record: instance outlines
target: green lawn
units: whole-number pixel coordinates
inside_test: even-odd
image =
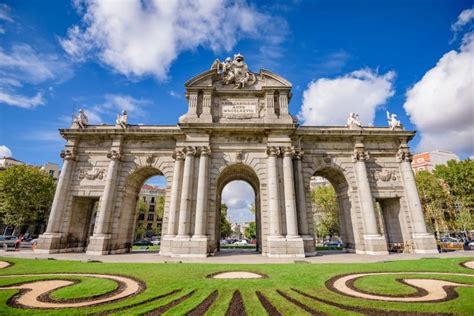
[[[245,265],[165,263],[161,264],[139,263],[134,264],[116,263],[86,263],[74,261],[35,260],[0,258],[15,265],[0,270],[0,315],[77,315],[111,311],[114,314],[140,315],[165,305],[192,292],[190,296],[167,310],[163,315],[180,315],[185,314],[201,303],[207,296],[217,289],[217,298],[207,311],[207,315],[225,315],[235,290],[240,291],[248,315],[265,315],[266,311],[256,295],[257,291],[264,295],[274,308],[284,315],[307,315],[301,304],[316,311],[333,315],[359,314],[353,310],[359,307],[380,310],[415,312],[444,313],[474,315],[474,287],[461,287],[455,289],[460,296],[450,301],[429,303],[406,303],[366,300],[350,297],[336,293],[326,288],[325,282],[331,278],[338,275],[361,272],[407,272],[407,275],[368,276],[354,281],[355,287],[370,293],[398,295],[414,293],[414,289],[397,281],[403,277],[411,277],[409,272],[424,271],[433,273],[429,275],[411,275],[416,278],[432,278],[448,280],[455,282],[474,284],[474,271],[458,265],[469,258],[457,259],[426,259],[378,263],[358,264],[287,264]],[[65,273],[98,273],[130,276],[146,283],[146,289],[138,295],[108,304],[81,308],[46,310],[13,308],[7,305],[8,300],[19,291],[1,287],[33,280],[71,278],[53,275],[60,272]],[[72,277],[77,280],[76,284],[64,287],[51,293],[50,297],[58,301],[103,294],[116,289],[117,285],[114,281],[83,277]],[[206,278],[209,275],[218,272],[237,270],[259,272],[269,278],[249,280],[223,280]],[[36,277],[35,276],[6,278],[1,276],[16,274],[52,274],[48,276]],[[436,272],[467,273],[473,277],[462,277],[436,274]],[[316,297],[324,302],[318,302],[291,289],[293,288]],[[174,290],[180,290],[165,297],[149,300]],[[335,302],[346,307],[337,307],[330,302]],[[285,296],[295,301],[300,304],[291,303]]]

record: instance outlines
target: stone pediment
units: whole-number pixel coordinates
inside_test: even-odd
[[[265,89],[291,89],[292,87],[291,83],[284,78],[270,71],[263,69],[261,69],[259,73],[251,73],[255,76],[256,80],[254,84],[240,88],[236,88],[234,84],[223,84],[221,75],[217,73],[213,68],[196,76],[186,82],[184,86],[188,89],[203,89],[212,88],[218,91],[261,91]]]
[[[192,78],[185,83],[188,106],[188,112],[180,118],[180,122],[189,124],[198,123],[239,123],[292,124],[296,121],[288,112],[288,104],[291,98],[291,83],[282,77],[270,71],[263,69],[258,73],[252,72],[244,61],[244,57],[240,53],[235,55],[233,61],[229,58],[222,62],[216,58],[210,69]]]

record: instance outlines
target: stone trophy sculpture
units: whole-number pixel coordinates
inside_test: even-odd
[[[352,111],[349,115],[349,116],[346,123],[346,127],[351,128],[362,128],[362,123],[360,122],[359,115],[353,112]]]
[[[222,76],[222,84],[227,85],[233,83],[236,89],[243,88],[247,86],[250,86],[256,82],[256,76],[249,70],[247,65],[244,60],[244,56],[239,53],[234,56],[233,62],[230,57],[226,57],[225,62],[222,62],[218,59],[215,60],[210,69],[216,69],[217,73]]]
[[[125,128],[127,127],[128,115],[127,111],[125,110],[123,110],[122,113],[117,115],[116,124],[116,126],[121,126],[119,127]]]
[[[73,124],[77,124],[79,127],[80,128],[86,128],[86,127],[88,124],[88,119],[86,115],[84,110],[82,109],[80,109],[78,115],[74,118],[73,123]]]
[[[400,129],[404,130],[403,124],[397,119],[397,115],[393,113],[391,115],[389,111],[386,111],[387,118],[389,126],[392,129],[390,130]]]

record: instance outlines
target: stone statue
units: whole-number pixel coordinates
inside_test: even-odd
[[[126,110],[123,110],[122,113],[117,115],[116,124],[118,126],[123,127],[121,128],[126,128],[127,126],[128,115]]]
[[[249,70],[247,65],[244,60],[244,56],[239,53],[234,56],[233,62],[230,57],[226,57],[225,62],[222,62],[218,59],[215,60],[210,69],[216,69],[217,73],[221,75],[223,84],[226,85],[233,83],[236,89],[241,88],[252,85],[256,82],[256,76]]]
[[[389,127],[391,128],[391,130],[399,129],[403,129],[403,124],[398,120],[397,119],[397,115],[393,113],[391,115],[389,111],[386,111]]]
[[[346,127],[351,128],[362,128],[362,124],[359,119],[359,115],[353,112],[351,112],[348,118],[346,123]]]
[[[77,124],[79,127],[80,128],[85,128],[88,124],[88,119],[86,115],[84,110],[82,109],[80,109],[79,112],[79,114],[74,118],[73,123]]]

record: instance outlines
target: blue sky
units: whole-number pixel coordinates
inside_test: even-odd
[[[141,1],[0,1],[0,156],[6,155],[35,165],[49,161],[61,164],[59,154],[64,144],[58,133],[58,128],[69,127],[73,111],[84,108],[92,123],[113,123],[117,114],[123,109],[128,110],[130,124],[176,124],[178,119],[187,109],[184,93],[184,82],[209,68],[215,58],[223,59],[238,52],[243,53],[250,68],[257,73],[263,67],[288,79],[293,85],[293,96],[290,103],[290,112],[304,125],[344,125],[348,112],[358,112],[365,125],[386,126],[386,111],[396,113],[407,129],[419,131],[411,145],[413,152],[442,149],[454,151],[463,158],[474,155],[474,95],[473,72],[474,56],[473,1],[348,1],[295,1],[257,2],[216,0],[184,1],[145,0]],[[229,215],[233,221],[240,222],[253,219],[247,207],[254,202],[254,194],[248,183],[237,181],[227,185],[223,193],[223,200],[229,207]],[[165,185],[163,177],[153,177],[149,183]]]
[[[408,129],[416,129],[420,132],[411,144],[413,150],[449,149],[464,157],[473,156],[473,81],[474,39],[472,24],[474,1],[332,1],[228,2],[216,0],[190,4],[185,1],[141,1],[116,6],[120,2],[68,1],[5,1],[0,6],[0,149],[23,161],[39,165],[47,161],[62,163],[58,154],[64,144],[56,129],[69,126],[73,109],[85,108],[91,120],[111,124],[122,107],[128,109],[130,123],[174,125],[187,108],[184,96],[184,82],[199,73],[208,69],[215,58],[223,59],[237,52],[243,53],[251,70],[268,69],[285,77],[293,84],[293,97],[290,104],[291,114],[298,115],[301,124],[318,125],[343,125],[348,112],[360,112],[363,123],[386,127],[385,111],[395,112]]]

